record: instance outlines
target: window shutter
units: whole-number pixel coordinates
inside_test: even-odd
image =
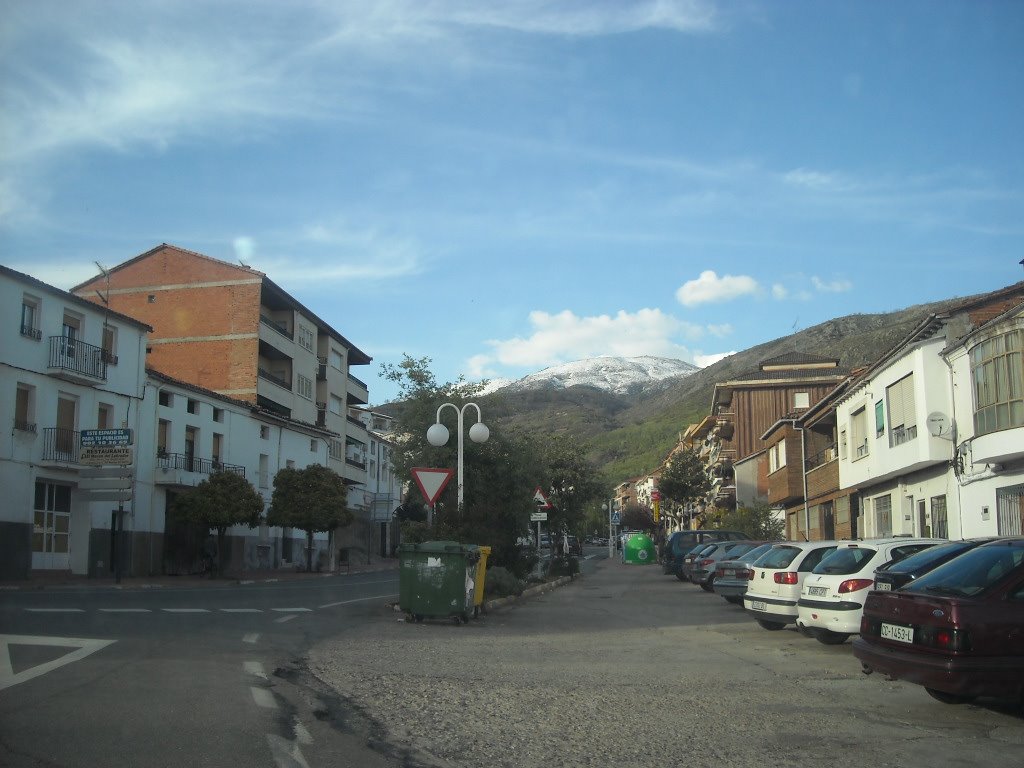
[[[904,427],[909,428],[916,426],[916,409],[913,373],[902,380],[902,387],[904,418]]]
[[[894,429],[903,425],[903,402],[901,381],[887,387],[886,393],[888,404],[890,429]]]

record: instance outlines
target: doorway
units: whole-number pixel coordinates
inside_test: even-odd
[[[32,568],[40,570],[69,570],[70,540],[71,487],[48,482],[44,480],[37,480],[35,484],[34,521],[32,539]]]

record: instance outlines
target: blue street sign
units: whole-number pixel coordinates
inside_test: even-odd
[[[611,524],[616,525],[620,525],[620,516],[618,512],[612,512],[610,519]]]

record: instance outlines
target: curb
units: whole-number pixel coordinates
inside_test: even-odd
[[[570,583],[581,576],[577,575],[577,577],[564,576],[552,581],[530,587],[526,589],[518,595],[501,598],[497,598],[484,602],[482,606],[483,612],[487,613],[493,610],[503,608],[514,605],[527,599],[544,593]]]

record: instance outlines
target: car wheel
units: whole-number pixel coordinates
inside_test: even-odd
[[[701,589],[709,593],[714,591],[714,575],[706,582],[700,583]]]
[[[786,625],[783,623],[761,619],[757,619],[757,622],[763,629],[771,631],[776,631],[784,629]]]
[[[973,701],[975,697],[968,695],[954,694],[926,687],[925,689],[928,694],[935,699],[945,704],[964,704]]]
[[[827,645],[839,645],[844,643],[848,639],[849,635],[844,633],[838,633],[827,630],[819,629],[815,634],[816,639],[820,642]]]
[[[684,575],[682,571],[676,571],[675,575],[677,579],[684,582],[688,581],[688,578]]]

